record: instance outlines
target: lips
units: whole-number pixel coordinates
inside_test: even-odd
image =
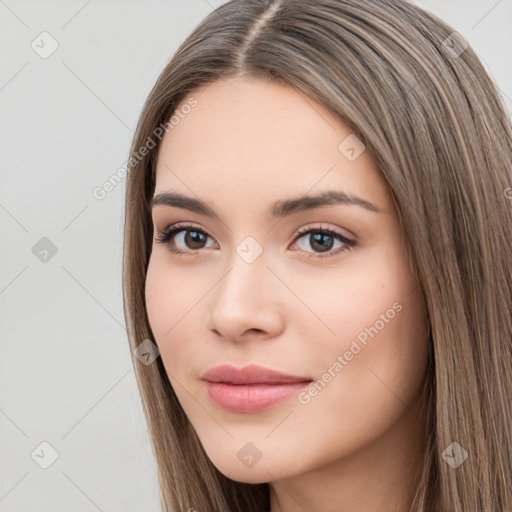
[[[291,398],[302,390],[313,380],[309,377],[292,375],[252,364],[240,369],[230,365],[223,365],[212,368],[203,374],[201,378],[206,384],[206,389],[210,398],[215,404],[228,411],[239,413],[253,413],[265,410],[275,406],[279,403]]]
[[[223,383],[235,385],[270,384],[283,384],[292,383],[309,382],[313,380],[311,377],[290,375],[285,373],[260,366],[252,364],[239,369],[230,365],[223,365],[217,366],[205,372],[200,379],[214,383]]]

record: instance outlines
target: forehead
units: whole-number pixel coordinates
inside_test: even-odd
[[[386,208],[389,198],[386,183],[380,174],[369,151],[365,150],[357,157],[362,148],[361,143],[344,123],[320,103],[289,85],[255,79],[238,78],[217,81],[192,93],[183,100],[176,110],[178,121],[162,140],[158,156],[155,193],[171,189],[195,194],[204,197],[230,197],[232,203],[241,207],[260,200],[264,201],[303,194],[313,189],[321,191],[337,187],[352,193],[371,195],[373,200]],[[346,153],[348,145],[355,147],[355,152]],[[187,104],[194,104],[193,108],[182,108]]]

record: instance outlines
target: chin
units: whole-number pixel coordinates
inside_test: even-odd
[[[255,484],[267,483],[274,479],[266,472],[261,470],[254,474],[251,469],[243,470],[237,470],[226,473],[222,472],[226,477],[234,481],[242,483]],[[270,472],[273,476],[273,473],[270,469]]]

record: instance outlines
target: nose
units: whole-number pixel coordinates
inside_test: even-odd
[[[283,328],[283,308],[280,302],[282,284],[268,267],[263,253],[254,261],[249,263],[237,254],[230,260],[231,266],[211,292],[211,297],[205,322],[205,327],[215,333],[219,337],[233,342],[247,340],[256,336],[258,339],[278,336]]]

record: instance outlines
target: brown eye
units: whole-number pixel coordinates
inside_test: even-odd
[[[156,237],[157,243],[168,244],[170,251],[177,254],[185,253],[192,253],[206,247],[206,241],[210,238],[208,234],[202,230],[192,225],[174,225],[162,233],[159,233]]]
[[[346,252],[356,245],[355,242],[345,237],[340,233],[331,229],[325,228],[306,228],[299,231],[298,235],[296,238],[297,242],[303,238],[305,243],[301,244],[297,243],[302,250],[311,254],[307,257],[329,257],[342,252]],[[331,251],[336,245],[338,243],[337,247],[340,250]],[[314,252],[308,251],[307,246],[309,246]],[[324,256],[320,253],[326,253]]]
[[[207,236],[202,232],[198,231],[186,230],[181,231],[186,234],[185,235],[183,240],[186,247],[192,249],[200,249],[204,246]],[[177,232],[180,233],[182,232]]]

